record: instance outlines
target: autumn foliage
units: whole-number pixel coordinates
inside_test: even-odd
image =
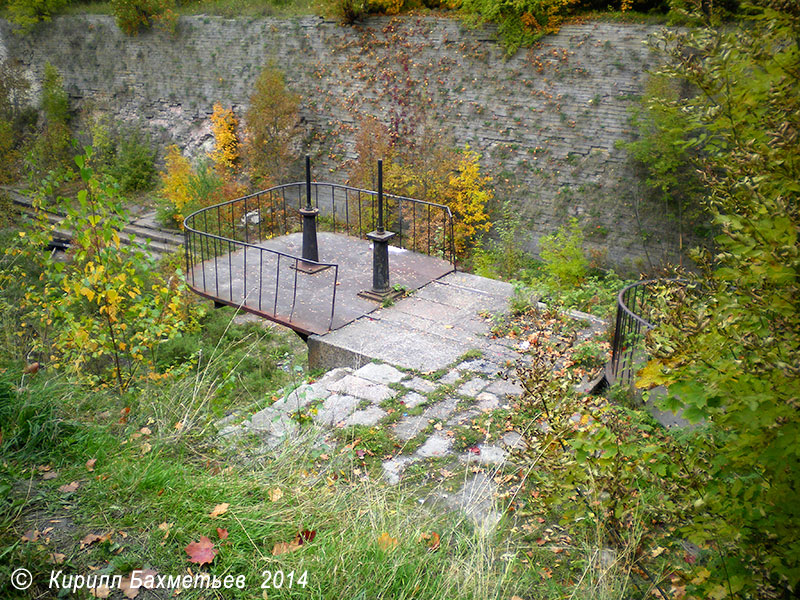
[[[240,144],[237,133],[238,122],[232,110],[223,108],[221,104],[215,103],[213,107],[213,112],[211,118],[212,130],[215,142],[215,148],[209,155],[212,160],[219,175],[224,178],[229,178],[238,166],[240,155]]]

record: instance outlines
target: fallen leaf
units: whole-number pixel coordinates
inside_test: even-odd
[[[125,597],[132,599],[137,597],[139,593],[139,586],[135,587],[132,587],[132,580],[129,576],[120,580],[119,588]]]
[[[50,480],[58,477],[58,473],[54,471],[48,471],[43,474],[42,479],[45,480]]]
[[[88,471],[90,472],[94,471],[94,466],[97,460],[96,458],[91,458],[93,459],[88,460],[85,465]]]
[[[387,532],[384,532],[378,537],[377,542],[379,548],[384,551],[388,551],[392,550],[397,547],[399,543],[397,539],[391,537]]]
[[[219,538],[220,540],[224,540],[228,538],[229,537],[229,533],[227,529],[221,528],[217,528],[216,530]]]
[[[65,559],[65,554],[61,553],[51,553],[48,557],[48,561],[49,563],[58,565],[63,563]]]
[[[166,541],[170,534],[170,529],[173,523],[164,522],[158,525],[158,529],[164,532],[164,535],[162,539],[161,546],[165,545]]]
[[[109,597],[111,593],[111,589],[107,585],[103,584],[95,588],[92,588],[89,590],[91,595],[96,598],[104,599]]]
[[[34,530],[32,529],[25,532],[20,539],[23,542],[34,542],[38,541],[40,535],[40,531],[38,529]]]
[[[270,501],[275,502],[279,500],[283,497],[283,493],[281,489],[279,488],[274,488],[268,492],[268,496],[270,500]]]
[[[658,546],[652,550],[650,554],[653,558],[657,557],[667,550],[666,549],[666,548]]]
[[[142,427],[139,431],[141,434],[147,436],[147,435],[151,435],[152,433],[151,429],[147,427]]]
[[[63,493],[71,493],[77,490],[79,486],[79,482],[74,481],[69,484],[66,484],[59,487],[58,490]]]
[[[209,515],[212,518],[216,518],[227,512],[229,505],[228,503],[223,503],[216,505]]]
[[[213,543],[208,537],[202,536],[199,541],[190,543],[185,549],[189,557],[189,561],[198,565],[209,564],[212,562],[217,554],[217,550],[214,548]]]
[[[308,543],[312,542],[316,535],[316,530],[310,530],[304,529],[306,530],[301,531],[298,535],[300,539],[300,543]]]
[[[35,362],[30,364],[29,364],[24,367],[23,372],[25,374],[30,374],[32,375],[37,373],[40,368],[40,364],[39,362]]]
[[[46,535],[50,533],[54,528],[51,526],[46,528],[45,529],[41,531],[42,535]]]
[[[293,541],[289,542],[278,542],[273,546],[272,553],[273,556],[277,556],[283,554],[294,551],[300,548],[302,544],[299,542],[297,536]]]
[[[423,533],[420,537],[419,541],[424,543],[428,546],[428,550],[432,552],[437,550],[440,546],[440,538],[439,534],[435,532],[429,533]]]
[[[173,428],[178,431],[182,429],[183,428],[183,424],[181,421],[177,421],[173,427]]]
[[[151,589],[155,587],[155,580],[153,586],[149,586],[145,584],[146,578],[150,577],[154,578],[159,573],[155,570],[151,569],[139,569],[140,573],[139,578],[142,582],[142,585],[136,587],[142,587],[146,589]]]
[[[147,443],[149,442],[144,442],[141,447],[141,454],[143,455],[149,453],[152,448],[151,444]]]
[[[513,596],[512,596],[510,600],[524,600],[520,597],[515,595]]]
[[[434,429],[438,431],[441,431],[443,427],[441,422],[437,422],[434,426]]]

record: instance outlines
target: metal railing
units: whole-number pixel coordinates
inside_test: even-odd
[[[306,205],[306,182],[297,182],[277,186],[242,197],[198,210],[184,219],[187,274],[193,292],[219,302],[239,306],[272,319],[292,323],[298,299],[298,278],[309,275],[297,266],[331,267],[334,274],[331,287],[330,327],[333,323],[338,275],[338,264],[309,260],[258,245],[265,240],[302,230],[302,217],[298,210]],[[384,218],[387,230],[396,232],[392,245],[445,259],[455,266],[455,248],[453,216],[449,208],[443,205],[385,193]],[[311,182],[312,200],[319,213],[317,230],[365,238],[377,225],[377,192],[331,183]],[[285,273],[294,279],[290,294],[280,288],[282,262],[284,270],[292,267],[293,273]],[[320,290],[316,289],[304,303],[321,302]],[[264,275],[269,272],[274,273],[274,280]]]
[[[659,317],[652,302],[655,287],[672,284],[684,290],[689,282],[682,279],[653,279],[640,281],[623,288],[618,294],[616,320],[611,359],[607,373],[608,383],[616,383],[628,387],[632,386],[635,374],[648,359],[644,345],[646,333],[657,326]]]
[[[456,264],[453,215],[448,206],[397,195],[384,193],[384,212],[385,228],[397,234],[390,244],[443,259]],[[334,183],[312,182],[312,206],[320,210],[317,231],[328,231],[363,238],[377,227],[377,192]],[[294,182],[273,187],[223,204],[236,204],[241,213],[252,226],[240,229],[243,236],[258,234],[258,239],[266,239],[301,230],[302,219],[298,211],[305,206],[306,182]]]

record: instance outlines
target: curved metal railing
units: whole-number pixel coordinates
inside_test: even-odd
[[[306,182],[295,182],[277,186],[195,211],[184,219],[186,264],[189,285],[194,292],[219,302],[241,307],[276,321],[292,323],[298,299],[297,276],[308,276],[299,265],[332,268],[334,275],[331,282],[329,329],[333,324],[338,276],[338,264],[313,261],[265,247],[259,242],[302,230],[302,217],[298,210],[306,205]],[[454,221],[450,209],[445,205],[384,193],[384,212],[385,228],[396,233],[391,245],[443,258],[455,265]],[[363,238],[377,227],[377,192],[333,183],[311,182],[312,205],[319,210],[316,229]],[[281,262],[294,268],[293,281],[290,296],[280,289]],[[306,304],[322,301],[320,290],[300,300]],[[264,275],[268,272],[274,272],[274,280]]]
[[[620,291],[617,297],[617,308],[614,338],[612,348],[612,356],[606,376],[610,384],[617,383],[629,387],[633,384],[634,375],[647,359],[644,344],[644,339],[648,331],[657,327],[658,315],[654,313],[651,301],[653,294],[652,287],[673,283],[684,288],[689,282],[683,279],[652,279],[639,281],[627,286]]]

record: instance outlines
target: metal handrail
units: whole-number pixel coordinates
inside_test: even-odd
[[[647,332],[655,328],[658,323],[652,323],[644,318],[639,314],[646,305],[648,299],[647,288],[655,284],[673,283],[686,286],[690,282],[685,279],[650,279],[636,282],[623,288],[617,295],[617,309],[611,361],[608,366],[607,377],[610,383],[618,383],[628,387],[632,386],[634,376],[639,367],[646,359],[643,342]]]
[[[260,246],[256,243],[300,229],[299,209],[304,206],[307,181],[279,185],[197,210],[184,218],[186,262],[189,285],[194,292],[217,301],[243,307],[254,312],[277,319],[281,258],[294,262],[295,270],[289,321],[293,318],[297,295],[298,265],[335,269],[331,301],[330,329],[333,322],[338,274],[338,264],[315,261]],[[455,266],[456,262],[453,216],[449,206],[392,194],[384,194],[386,219],[390,226],[397,228],[394,245],[443,257]],[[328,223],[334,232],[363,238],[377,226],[375,206],[378,192],[334,183],[312,182],[313,199],[323,225]],[[266,256],[276,261],[275,296],[271,313],[262,307],[263,271]],[[247,264],[249,251],[256,251],[259,264],[258,307],[247,304]],[[243,249],[243,290],[241,298],[234,298],[232,253],[237,248]],[[227,298],[220,293],[220,267],[218,259],[227,255],[228,280],[221,282],[228,287]],[[208,278],[213,273],[213,294],[208,290],[206,262],[213,259],[213,268],[208,266]],[[201,266],[200,273],[194,273],[197,266]]]

